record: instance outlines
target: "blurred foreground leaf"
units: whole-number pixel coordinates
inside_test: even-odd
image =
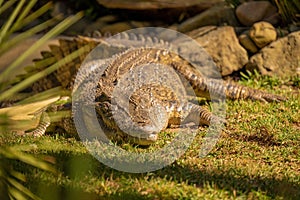
[[[0,15],[9,10],[12,10],[7,20],[0,29],[0,56],[23,41],[37,33],[45,30],[59,22],[61,16],[51,19],[33,27],[26,31],[19,33],[19,35],[12,37],[15,32],[20,30],[25,26],[37,19],[42,15],[49,11],[52,6],[51,2],[47,3],[36,10],[31,10],[38,0],[22,0],[18,1],[14,0],[6,1],[0,0]],[[13,169],[12,165],[12,161],[18,161],[25,165],[30,165],[34,167],[54,173],[56,172],[53,166],[42,160],[25,153],[16,150],[11,147],[1,146],[0,147],[0,194],[1,200],[12,199],[40,199],[22,184],[26,181],[25,175]],[[55,70],[63,64],[65,64],[66,60],[56,64],[49,68],[44,69],[43,71],[28,77],[20,83],[16,82],[16,79],[10,80],[14,76],[14,72],[26,58],[32,54],[48,40],[56,36],[65,30],[83,16],[83,11],[73,16],[68,17],[49,31],[26,51],[17,58],[0,74],[0,101],[7,99],[14,99],[17,92],[27,87],[35,81],[47,75]],[[39,119],[39,114],[51,104],[58,100],[62,91],[61,88],[54,88],[42,94],[38,94],[33,97],[29,97],[9,108],[4,108],[0,109],[0,134],[10,129],[22,130],[23,131],[35,126]],[[23,98],[22,93],[19,97]],[[75,58],[75,53],[72,57]]]

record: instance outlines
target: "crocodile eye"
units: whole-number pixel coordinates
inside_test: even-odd
[[[114,82],[113,80],[113,84],[115,87],[118,83],[118,81],[116,79]]]
[[[190,78],[194,80],[197,78],[196,75],[192,74]]]

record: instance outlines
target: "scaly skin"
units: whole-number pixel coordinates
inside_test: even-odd
[[[217,121],[224,122],[224,120],[213,115],[208,111],[198,105],[192,104],[189,102],[182,104],[181,102],[171,90],[161,85],[157,84],[148,85],[140,88],[129,98],[129,111],[125,110],[119,105],[112,104],[111,100],[115,87],[120,80],[126,73],[134,70],[134,68],[150,63],[153,64],[159,64],[163,67],[172,68],[188,81],[194,90],[197,96],[208,96],[213,95],[218,97],[224,95],[228,98],[233,99],[248,99],[264,101],[281,101],[285,100],[283,97],[231,83],[225,82],[220,80],[204,78],[193,66],[179,56],[165,50],[150,48],[140,48],[138,49],[130,49],[118,55],[108,66],[98,81],[96,100],[99,104],[96,109],[100,117],[109,129],[114,130],[116,134],[126,140],[128,135],[119,129],[113,117],[112,111],[108,108],[114,107],[122,117],[125,128],[133,137],[135,142],[139,144],[145,145],[156,141],[158,133],[162,130],[171,125],[178,125],[188,117],[190,113],[195,112],[199,118],[190,119],[187,121],[209,125],[211,121]],[[151,118],[149,111],[151,107],[157,108],[160,104],[168,113],[156,119]],[[131,120],[140,125],[137,127],[133,126]],[[149,71],[148,74],[155,73],[155,71]],[[94,66],[97,66],[97,59],[94,63]],[[158,110],[156,115],[161,115]],[[183,96],[189,95],[184,92]]]
[[[125,48],[118,55],[114,57],[102,75],[95,78],[97,83],[96,102],[96,111],[99,118],[110,132],[109,138],[114,139],[128,140],[141,145],[148,145],[156,141],[158,132],[172,125],[179,125],[181,121],[193,121],[197,123],[205,124],[209,125],[211,121],[217,121],[224,122],[224,120],[213,115],[207,110],[198,105],[187,102],[183,103],[180,99],[185,97],[177,97],[175,93],[169,89],[161,85],[150,85],[137,89],[129,99],[129,110],[125,110],[119,105],[112,104],[112,95],[115,87],[123,75],[132,70],[138,66],[151,63],[158,64],[174,69],[179,75],[188,81],[197,96],[209,98],[211,96],[221,97],[224,96],[231,99],[248,99],[266,102],[277,101],[275,102],[285,101],[284,97],[272,94],[259,90],[253,89],[233,83],[215,79],[204,78],[197,69],[185,60],[179,56],[166,50],[151,48],[147,48],[131,49]],[[57,86],[61,86],[67,89],[73,89],[74,79],[77,72],[86,54],[62,67],[52,74],[34,84],[30,89],[36,93]],[[88,44],[91,50],[103,40],[83,37],[78,37],[73,40],[62,39],[59,46],[50,46],[51,51],[43,54],[43,59],[36,61],[37,64],[43,60],[47,59],[51,61],[50,64],[66,56],[83,45]],[[118,109],[122,117],[124,126],[133,133],[130,135],[121,130],[116,123],[110,108]],[[154,107],[157,118],[155,119],[149,115],[149,108]],[[155,109],[160,104],[167,112],[161,114],[159,110]],[[99,60],[95,59],[92,65],[100,68]],[[65,120],[62,127],[68,127],[73,126],[73,122],[66,124]],[[39,135],[43,132],[46,126],[42,126],[39,130]],[[90,89],[88,84],[86,91],[83,95],[88,95]],[[132,126],[132,121],[138,125],[140,126]],[[189,96],[185,92],[183,96]]]

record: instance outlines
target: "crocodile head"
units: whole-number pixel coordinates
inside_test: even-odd
[[[98,116],[99,121],[101,121],[104,126],[104,131],[107,136],[111,139],[116,139],[120,138],[121,140],[140,145],[145,146],[149,145],[157,141],[158,137],[158,133],[162,130],[167,127],[168,123],[167,113],[162,111],[160,107],[158,106],[146,110],[151,114],[147,115],[139,110],[139,115],[133,115],[127,112],[122,108],[116,106],[107,101],[104,102],[99,102],[96,107],[96,111]]]

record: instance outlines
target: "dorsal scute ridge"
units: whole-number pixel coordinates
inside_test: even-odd
[[[146,39],[142,34],[138,34],[137,36],[139,41],[144,42],[145,42],[145,38]]]
[[[129,39],[136,41],[138,41],[138,35],[133,33],[129,33]]]
[[[93,31],[91,36],[97,38],[102,38],[104,34],[103,35],[100,31],[96,30],[94,31]]]
[[[171,49],[171,44],[167,41],[165,41],[161,39],[154,36],[152,36],[141,34],[131,33],[123,32],[110,37],[105,39],[107,43],[111,45],[112,46],[118,46],[122,47],[123,46],[128,48],[137,47],[135,48],[145,47],[149,47],[167,49]]]

